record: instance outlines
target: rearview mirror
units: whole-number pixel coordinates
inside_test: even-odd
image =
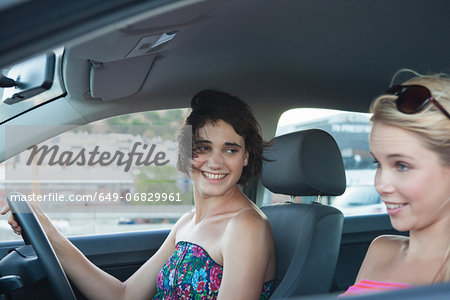
[[[55,63],[55,53],[51,52],[46,54],[40,55],[15,65],[10,68],[6,77],[2,74],[1,79],[2,87],[4,87],[2,98],[3,102],[7,104],[12,104],[26,100],[51,88],[54,79]]]

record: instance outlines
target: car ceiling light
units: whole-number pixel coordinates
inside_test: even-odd
[[[151,52],[157,48],[167,43],[173,39],[176,35],[176,32],[168,32],[170,33],[166,33],[155,35],[147,36],[142,38],[129,54],[126,57],[128,58],[142,56],[147,54]]]
[[[170,41],[175,37],[176,33],[177,32],[173,32],[169,33],[163,33],[160,37],[150,49],[151,50],[161,45]]]

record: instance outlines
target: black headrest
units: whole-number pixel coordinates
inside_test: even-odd
[[[309,129],[311,130],[300,131],[276,137],[272,141],[272,146],[268,148],[265,153],[265,157],[270,160],[263,163],[262,183],[270,190],[275,193],[297,196],[335,196],[340,195],[345,191],[346,185],[346,180],[344,167],[342,157],[339,149],[333,137],[325,131],[317,129]]]

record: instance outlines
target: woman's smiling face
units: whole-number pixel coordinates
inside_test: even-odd
[[[426,147],[417,135],[402,129],[379,122],[374,122],[370,137],[370,148],[373,156],[378,165],[375,178],[375,186],[386,205],[393,227],[400,231],[415,230],[422,229],[440,220],[448,218],[450,211],[450,167],[443,165],[437,154]]]
[[[192,171],[191,176],[194,183],[195,191],[198,196],[207,197],[222,196],[235,189],[239,180],[244,166],[248,165],[248,152],[246,151],[245,144],[243,137],[237,134],[231,125],[221,120],[214,123],[208,122],[198,131],[198,136],[197,140],[193,146],[195,154],[192,161]]]

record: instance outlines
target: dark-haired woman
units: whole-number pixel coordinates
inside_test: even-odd
[[[57,230],[46,215],[36,209],[38,217],[46,232],[58,256],[67,275],[89,299],[191,299],[267,299],[273,290],[273,281],[275,270],[275,253],[270,225],[263,213],[241,191],[238,185],[246,184],[249,179],[260,174],[262,166],[262,156],[265,145],[262,138],[260,129],[248,106],[239,99],[222,92],[207,90],[195,95],[191,103],[192,111],[179,135],[180,155],[178,165],[180,170],[187,173],[193,179],[195,208],[179,219],[158,251],[134,274],[127,281],[122,282],[99,269],[93,264]],[[9,222],[15,232],[20,234],[22,230],[11,216]],[[8,212],[7,207],[1,214]]]

